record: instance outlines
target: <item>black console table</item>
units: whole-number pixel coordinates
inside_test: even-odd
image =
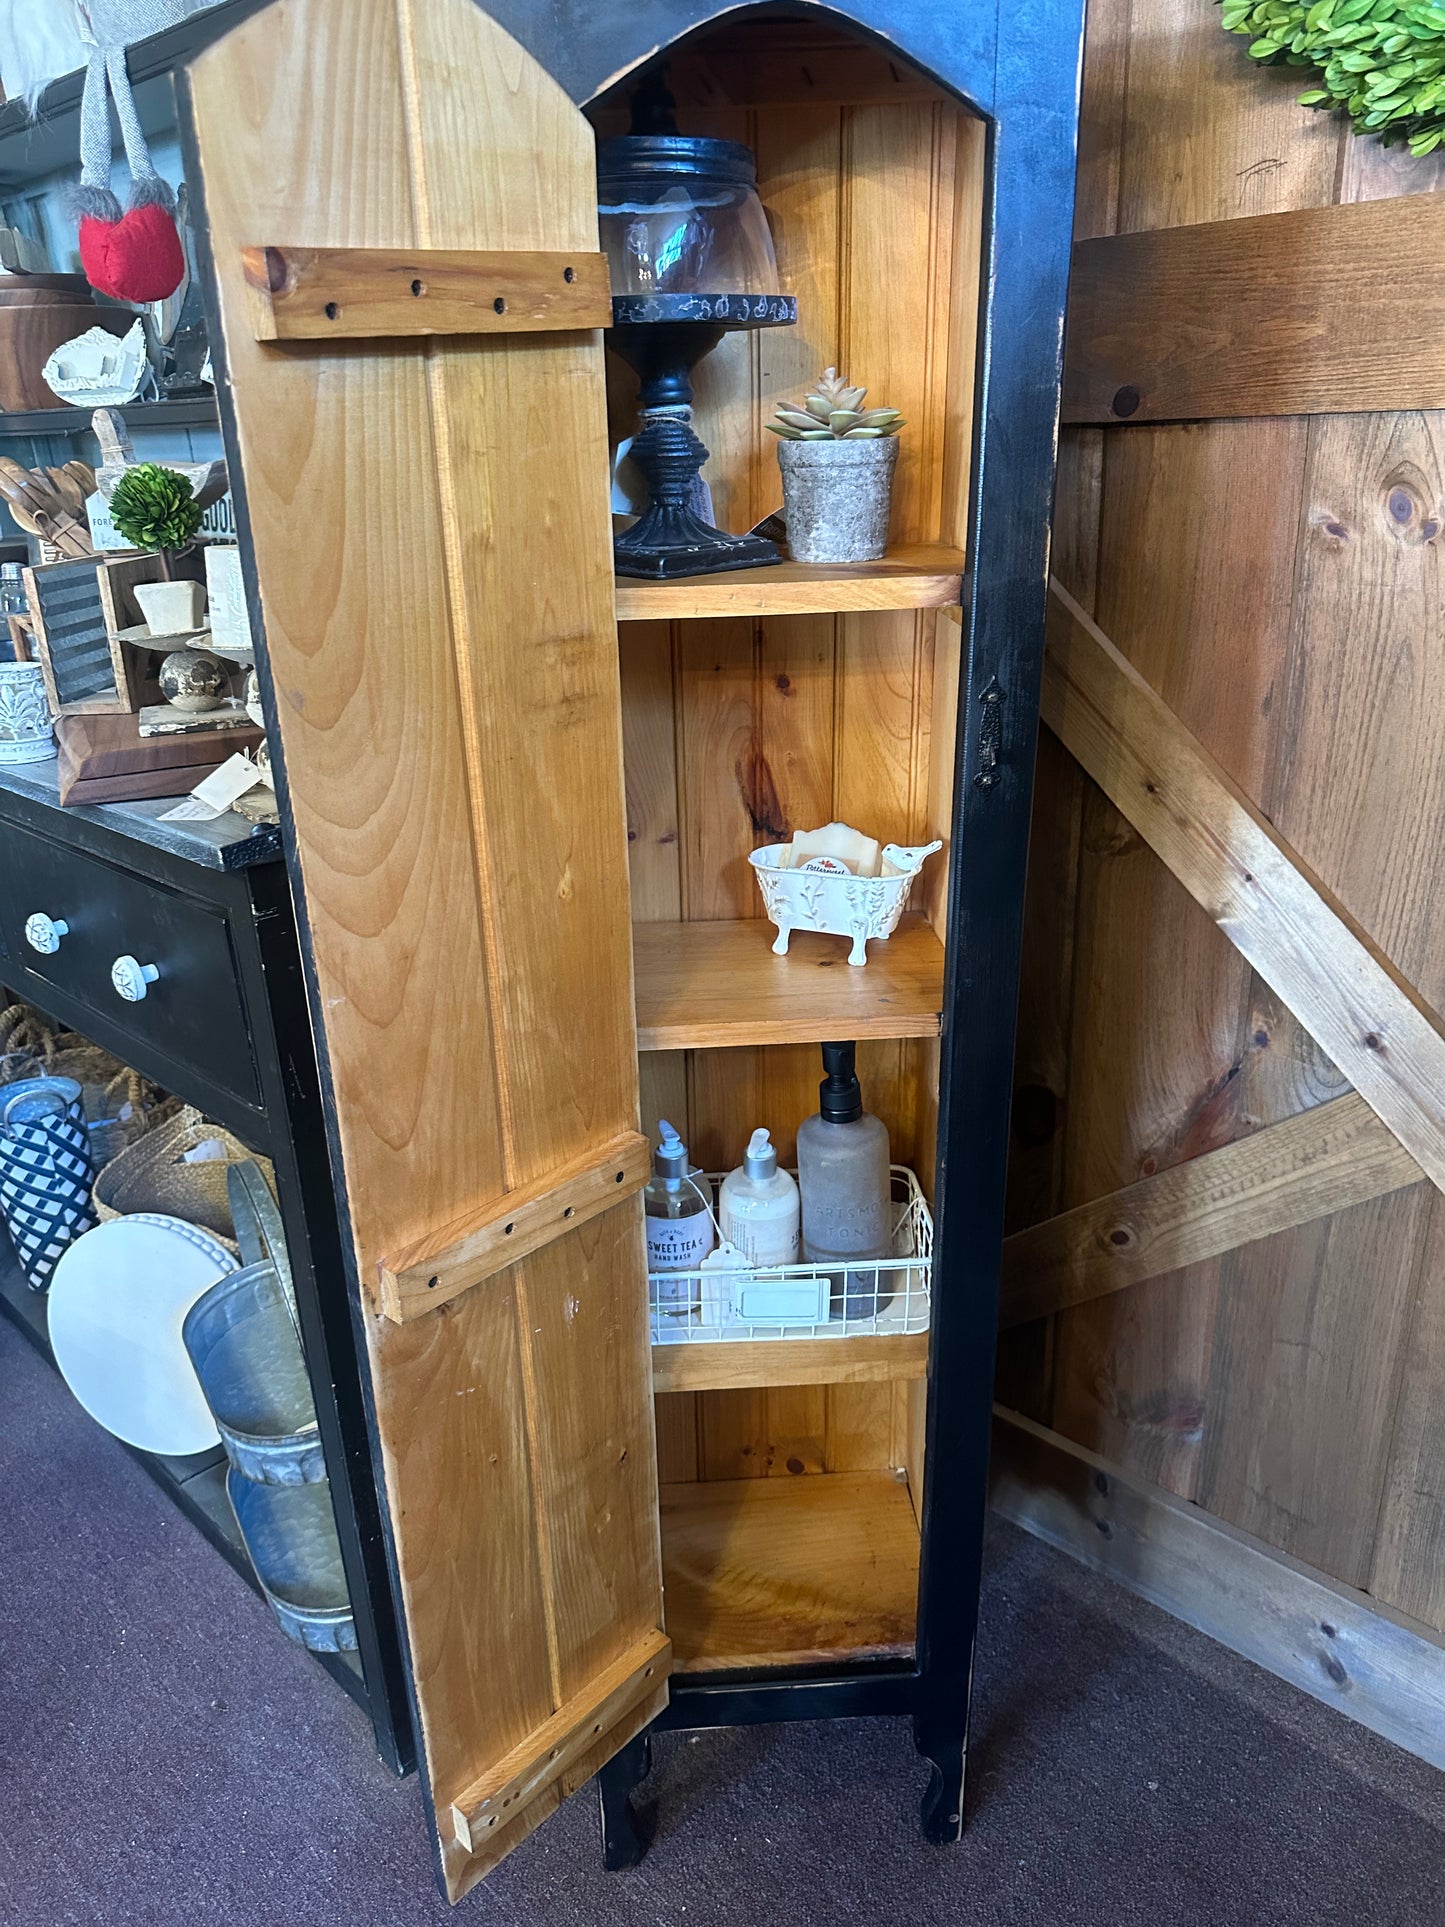
[[[61,809],[54,761],[0,769],[0,979],[20,999],[90,1039],[221,1124],[273,1163],[358,1639],[357,1653],[315,1655],[369,1713],[382,1761],[400,1774],[414,1765],[414,1747],[384,1559],[311,1036],[286,871],[274,829],[248,829],[231,813],[212,823],[166,823],[170,800]],[[184,1459],[132,1454],[219,1551],[253,1584],[253,1574],[226,1497],[224,1453],[218,1449]],[[46,1300],[29,1290],[7,1250],[0,1266],[0,1307],[48,1359]],[[110,962],[125,953],[161,967],[142,1002],[125,1002],[110,985]],[[45,956],[26,943],[24,923],[37,910],[69,925],[57,951]]]

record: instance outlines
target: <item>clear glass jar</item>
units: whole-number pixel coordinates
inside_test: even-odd
[[[0,566],[0,616],[24,616],[28,614],[28,602],[24,585],[21,565],[17,563],[6,563]]]
[[[756,165],[751,151],[742,143],[672,134],[626,135],[604,142],[599,153],[599,211],[602,245],[608,256],[613,295],[678,293],[763,294],[778,293],[777,263],[766,218],[756,190]]]

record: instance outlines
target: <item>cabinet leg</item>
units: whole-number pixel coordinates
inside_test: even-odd
[[[936,1846],[957,1843],[962,1834],[967,1754],[966,1735],[963,1731],[944,1733],[935,1729],[925,1732],[915,1725],[915,1743],[919,1752],[931,1765],[930,1781],[921,1806],[921,1825],[925,1839]]]
[[[651,1838],[651,1827],[640,1820],[633,1802],[635,1791],[651,1772],[651,1739],[646,1730],[635,1737],[599,1771],[597,1776],[604,1866],[608,1871],[617,1871],[638,1865],[646,1854]]]

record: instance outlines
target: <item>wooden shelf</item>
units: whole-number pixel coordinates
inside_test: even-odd
[[[153,427],[174,430],[198,428],[219,429],[219,415],[214,395],[123,404],[117,411],[129,428]],[[58,407],[21,411],[0,411],[0,438],[74,437],[91,432],[93,411],[88,408]]]
[[[925,1331],[837,1338],[761,1339],[653,1344],[653,1391],[660,1392],[813,1385],[877,1383],[923,1378],[926,1373],[929,1333]]]
[[[888,1471],[794,1475],[662,1486],[661,1511],[666,1628],[672,1640],[676,1671],[692,1672],[803,1664],[861,1657],[907,1658],[914,1650],[920,1539],[908,1488]]]
[[[963,551],[938,544],[903,547],[877,562],[844,565],[784,563],[663,583],[619,576],[616,587],[618,621],[890,610],[947,607],[959,603],[965,560]]]
[[[847,939],[795,932],[786,958],[773,955],[774,926],[764,921],[636,923],[633,928],[639,1050],[654,1050],[934,1036],[940,1031],[944,948],[923,916],[908,914],[889,940],[870,943],[865,967],[849,966]]]

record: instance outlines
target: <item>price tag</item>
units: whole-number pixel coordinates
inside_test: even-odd
[[[226,812],[238,798],[265,780],[255,764],[245,754],[237,753],[228,758],[197,785],[185,800],[161,816],[161,821],[190,821],[211,820]]]

